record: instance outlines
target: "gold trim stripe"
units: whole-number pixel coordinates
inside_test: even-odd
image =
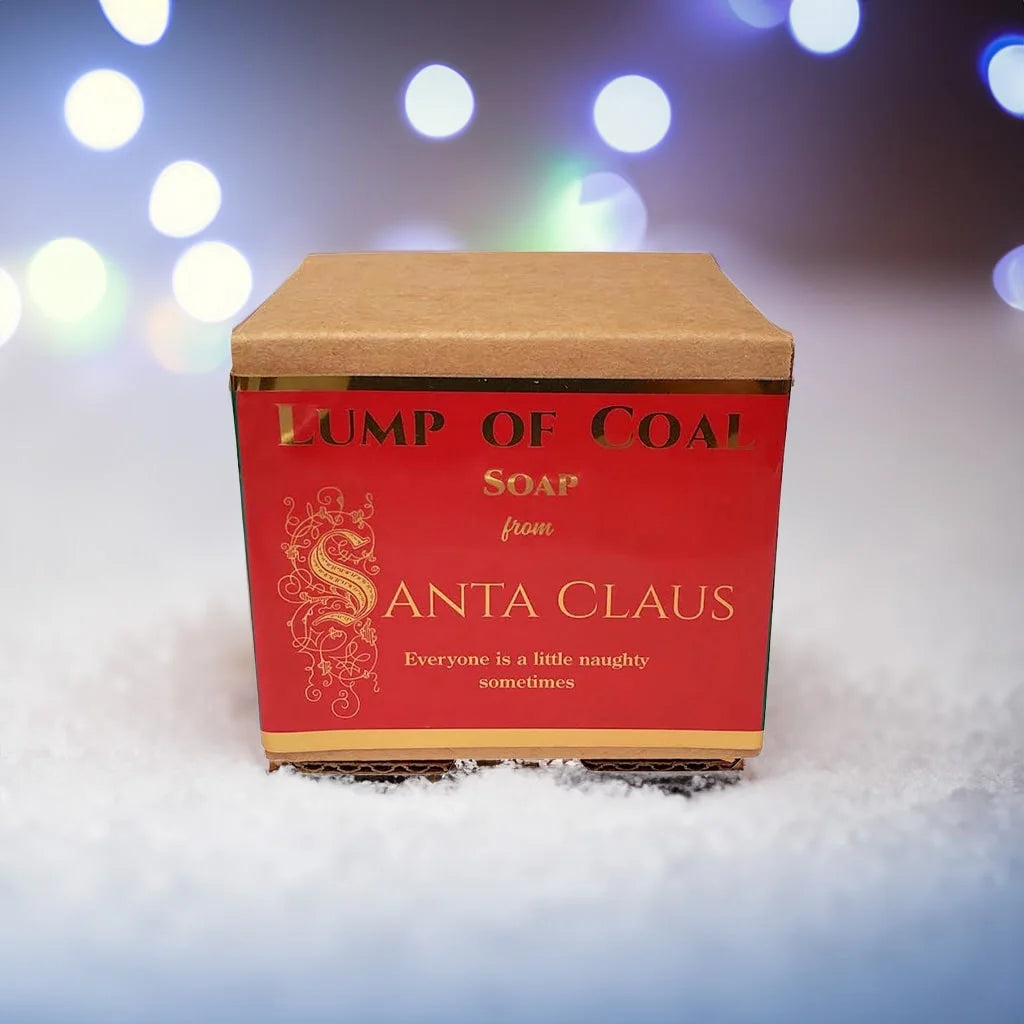
[[[269,754],[284,754],[296,752],[428,749],[449,753],[467,749],[501,749],[511,755],[519,749],[557,748],[583,751],[589,748],[634,748],[645,751],[716,750],[757,751],[762,745],[763,731],[572,729],[434,729],[362,730],[354,729],[305,732],[262,732],[263,747]]]
[[[412,377],[286,376],[239,376],[232,374],[230,380],[232,391],[239,391],[406,391],[586,393],[717,394],[751,394],[788,395],[793,382],[788,379],[702,379],[680,380],[612,379]]]

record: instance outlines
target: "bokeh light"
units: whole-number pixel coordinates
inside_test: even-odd
[[[983,57],[985,64],[984,70],[988,85],[994,99],[1005,111],[1019,117],[1024,117],[1024,40],[1020,37],[1003,37],[987,49]]]
[[[1016,309],[1024,311],[1024,245],[1007,252],[997,263],[993,271],[993,285],[1000,298],[1007,304]]]
[[[123,38],[137,45],[146,46],[154,44],[162,38],[167,28],[170,16],[171,0],[99,0],[103,12],[112,26]]]
[[[119,72],[109,69],[98,69],[86,73],[76,80],[66,94],[64,109],[65,121],[73,136],[85,146],[98,150],[111,150],[121,147],[133,138],[141,126],[144,114],[143,96],[132,80]]]
[[[625,178],[613,172],[595,172],[574,180],[561,194],[555,207],[552,247],[561,250],[634,250],[641,245],[647,229],[647,211],[641,196]]]
[[[208,323],[216,323],[229,319],[238,313],[248,300],[252,289],[252,274],[249,264],[241,252],[226,243],[208,240],[192,246],[179,258],[173,270],[172,283],[174,295],[183,310],[198,320]]]
[[[87,316],[99,306],[107,290],[108,280],[106,267],[100,254],[88,243],[78,238],[64,237],[50,241],[37,251],[29,263],[27,273],[28,293],[47,318],[67,323],[79,320]]]
[[[429,221],[411,221],[392,225],[384,229],[374,240],[373,248],[379,250],[446,251],[464,250],[467,246],[452,230],[444,225]]]
[[[728,0],[729,5],[737,16],[747,24],[755,28],[764,29],[776,27],[786,20],[791,0]]]
[[[658,144],[665,137],[671,122],[671,108],[667,95],[654,81],[639,75],[626,75],[612,80],[601,89],[594,104],[593,115],[595,125],[600,135],[608,145],[620,151],[633,153],[647,150]]]
[[[39,341],[56,354],[75,358],[86,357],[109,351],[122,339],[128,306],[129,290],[127,278],[123,270],[107,256],[102,256],[106,284],[101,300],[89,312],[74,320],[52,318],[40,323],[37,336]]]
[[[859,0],[792,0],[789,12],[789,24],[792,35],[799,45],[810,52],[821,56],[839,52],[851,43],[858,31],[861,14]]]
[[[445,65],[433,64],[419,70],[411,79],[406,89],[404,101],[406,115],[411,126],[422,135],[433,138],[443,138],[452,136],[462,131],[472,118],[474,110],[474,98],[472,90],[465,78],[455,70]]]
[[[0,345],[4,344],[12,338],[21,320],[22,306],[20,292],[12,276],[4,269],[0,267]]]
[[[169,165],[159,174],[152,188],[149,203],[149,218],[154,228],[161,233],[173,237],[185,237],[193,235],[207,227],[216,216],[220,208],[222,195],[219,183],[212,171],[196,161],[182,160]]]
[[[147,348],[155,360],[164,368],[175,373],[201,373],[213,371],[225,365],[230,354],[230,326],[224,323],[214,324],[200,322],[187,314],[172,300],[166,299],[154,306],[146,320],[145,329]]]

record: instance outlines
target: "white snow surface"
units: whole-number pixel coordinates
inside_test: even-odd
[[[3,462],[0,549],[0,1020],[568,1021],[1024,1019],[1020,950],[1024,948],[1024,529],[1024,321],[979,285],[921,280],[840,280],[751,262],[732,271],[754,300],[797,336],[797,368],[785,472],[765,750],[741,784],[690,798],[584,779],[572,766],[536,771],[499,767],[443,782],[380,786],[266,773],[259,743],[232,425],[225,377],[173,378],[142,368],[87,376],[17,338],[1,354]]]

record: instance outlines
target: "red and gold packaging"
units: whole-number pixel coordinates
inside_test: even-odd
[[[768,322],[730,283],[710,256],[697,254],[378,253],[313,256],[233,333],[232,372],[263,745],[271,764],[359,765],[476,760],[580,758],[589,764],[693,762],[732,764],[761,750],[780,488],[793,352],[791,336]]]

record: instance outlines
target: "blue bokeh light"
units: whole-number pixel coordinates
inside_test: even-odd
[[[861,17],[860,0],[792,0],[789,12],[789,25],[791,33],[798,44],[807,51],[817,55],[830,55],[842,51],[853,41],[859,29]]]
[[[790,0],[728,0],[729,6],[738,18],[750,26],[759,29],[766,29],[773,28],[781,24],[786,20],[790,5]]]
[[[434,64],[421,68],[410,80],[405,90],[404,106],[407,119],[412,128],[420,134],[429,138],[439,139],[451,137],[463,131],[472,119],[475,107],[475,101],[472,89],[466,79],[455,69],[443,64]]]
[[[1002,35],[994,40],[983,50],[979,60],[979,71],[997,104],[1005,111],[1017,117],[1024,117],[1024,35]]]
[[[664,90],[654,80],[638,75],[627,75],[613,79],[602,88],[595,101],[593,111],[594,123],[601,137],[609,146],[622,152],[635,153],[646,151],[660,143],[669,130],[672,118],[671,104]]]
[[[1016,309],[1024,311],[1024,245],[1013,249],[1004,255],[996,264],[993,271],[993,285],[1000,298],[1008,305]]]

